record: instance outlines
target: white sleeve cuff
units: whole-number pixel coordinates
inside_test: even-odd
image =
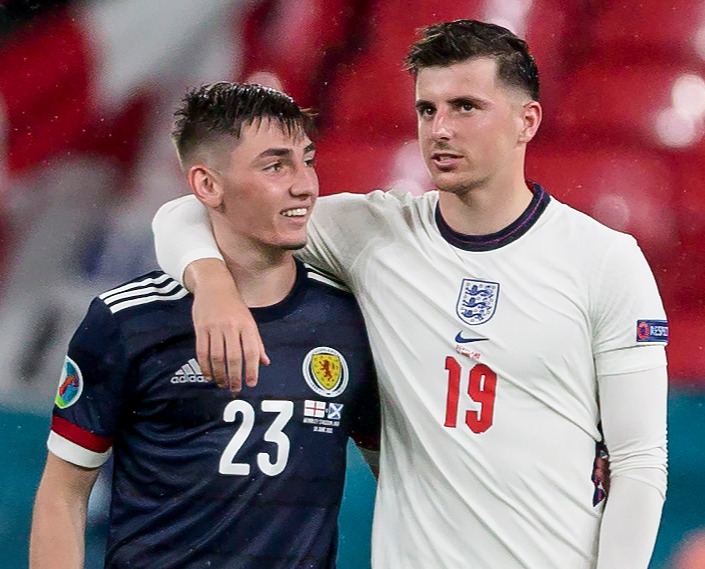
[[[112,453],[112,448],[102,453],[95,452],[87,449],[65,438],[51,430],[49,436],[47,443],[48,450],[58,457],[75,465],[87,468],[98,468],[108,460]]]

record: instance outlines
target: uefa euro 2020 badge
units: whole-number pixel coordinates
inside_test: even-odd
[[[81,371],[78,365],[70,358],[66,356],[55,401],[56,406],[62,409],[69,407],[75,403],[79,398],[83,389],[83,380]]]
[[[305,379],[310,388],[319,395],[330,398],[335,397],[343,393],[347,386],[349,377],[347,362],[341,353],[331,347],[317,347],[308,352],[302,364],[302,371]]]
[[[493,282],[467,278],[462,280],[459,296],[456,305],[456,313],[465,324],[472,325],[483,324],[492,318],[495,312],[500,290],[500,284]]]

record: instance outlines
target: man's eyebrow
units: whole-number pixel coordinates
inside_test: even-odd
[[[290,148],[278,147],[274,147],[265,150],[259,154],[256,158],[257,159],[272,157],[288,157],[292,155],[294,151]],[[312,142],[304,148],[304,154],[315,150],[315,143]]]
[[[257,159],[271,157],[281,157],[288,156],[292,154],[292,150],[289,148],[284,148],[274,147],[266,150],[260,153],[257,157]]]

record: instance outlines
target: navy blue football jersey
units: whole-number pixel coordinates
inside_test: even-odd
[[[56,399],[48,445],[53,454],[80,466],[97,467],[113,453],[114,467],[106,567],[115,568],[335,568],[338,516],[342,497],[348,436],[372,449],[379,441],[379,408],[377,388],[363,320],[353,296],[326,276],[297,261],[297,278],[291,293],[277,305],[252,310],[272,364],[261,369],[258,385],[235,395],[205,380],[195,358],[195,337],[191,317],[192,295],[167,275],[156,271],[96,297],[71,342]]]

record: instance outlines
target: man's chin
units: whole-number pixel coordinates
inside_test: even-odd
[[[437,175],[432,178],[432,180],[435,186],[439,191],[451,193],[461,196],[474,189],[483,186],[486,180],[478,180],[463,178],[457,176]]]
[[[304,242],[299,242],[289,243],[282,245],[282,248],[286,250],[293,250],[291,251],[299,250],[305,247],[307,243],[307,241],[302,241]]]

